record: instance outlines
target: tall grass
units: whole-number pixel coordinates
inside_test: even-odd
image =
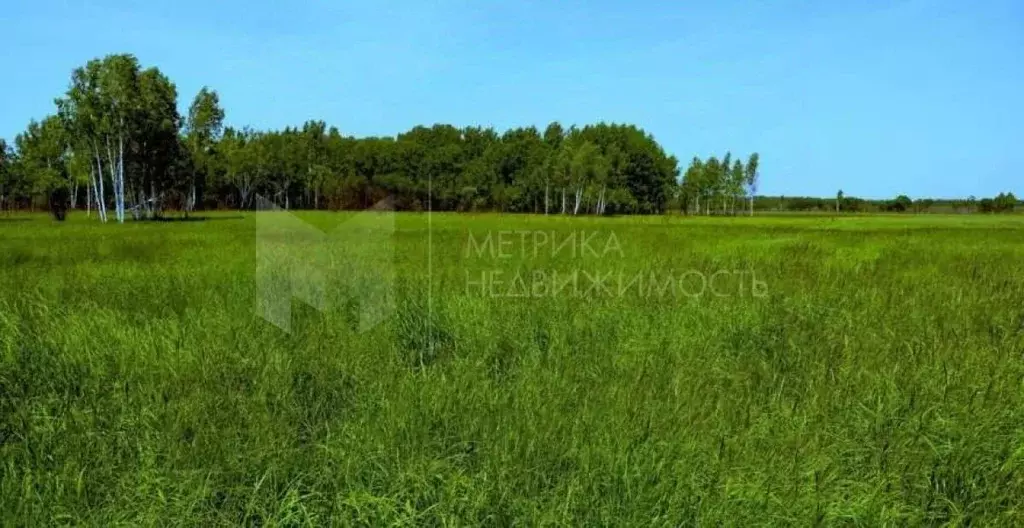
[[[96,225],[79,218],[60,225],[41,217],[0,224],[0,519],[3,525],[320,525],[324,524],[531,525],[825,524],[896,525],[1021,524],[1024,515],[1024,218],[970,217],[731,218],[569,218],[534,216],[402,214],[387,257],[360,253],[356,237],[328,238],[323,311],[294,302],[288,333],[256,315],[259,236],[255,215],[184,223]],[[721,276],[715,292],[690,282],[684,292],[632,287],[608,291],[549,287],[524,296],[508,284],[485,290],[480,277],[550,277],[554,272],[620,276],[709,278],[721,270],[745,272]],[[376,271],[394,273],[388,316],[367,331],[359,327],[360,281],[373,281]],[[519,233],[559,240],[593,236],[598,252],[555,250]],[[330,233],[346,233],[343,215],[307,214],[305,219]],[[471,245],[504,232],[514,242],[495,252],[475,252]],[[620,250],[602,250],[612,236]],[[751,276],[763,285],[750,291]]]

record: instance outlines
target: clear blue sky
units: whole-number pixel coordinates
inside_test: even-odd
[[[849,196],[989,196],[1008,189],[1024,196],[1024,3],[1018,0],[968,2],[940,0],[821,2],[774,1],[706,2],[703,8],[652,0],[563,2],[537,1],[346,2],[194,1],[175,2],[84,0],[62,2],[13,0],[0,9],[0,41],[5,57],[0,85],[0,136],[9,140],[29,122],[53,111],[52,99],[65,90],[72,69],[91,58],[115,52],[134,52],[145,66],[156,65],[177,84],[182,108],[204,83],[220,91],[229,124],[276,128],[317,117],[355,136],[393,134],[419,124],[491,125],[500,128],[558,121],[581,124],[602,120],[635,123],[646,129],[685,164],[693,155],[762,153],[762,193],[831,196],[841,187]]]

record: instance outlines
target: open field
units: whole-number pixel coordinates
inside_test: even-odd
[[[886,524],[1024,524],[1024,218],[1020,216],[897,216],[730,218],[582,218],[502,215],[301,213],[312,229],[286,213],[218,214],[205,221],[98,225],[77,214],[61,225],[41,216],[0,218],[0,524],[249,525],[392,524],[469,525]],[[289,301],[280,272],[293,269],[294,290],[318,306]]]

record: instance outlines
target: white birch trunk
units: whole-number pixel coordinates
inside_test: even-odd
[[[93,181],[93,195],[96,205],[98,216],[103,223],[107,222],[104,187],[103,182],[103,175],[102,156],[94,143],[94,148],[97,167],[97,172]]]
[[[118,177],[119,181],[118,190],[119,199],[118,210],[118,222],[123,224],[125,217],[125,188],[124,165],[124,161],[123,134],[119,134],[118,141],[118,146],[119,150],[118,155]]]
[[[251,191],[251,183],[248,178],[244,178],[239,186],[240,199],[241,201],[240,205],[240,209],[246,209],[249,200],[249,196]]]
[[[150,201],[146,203],[148,204],[147,207],[150,217],[155,219],[157,211],[156,210],[157,206],[156,197],[155,182],[151,180]]]
[[[107,156],[107,162],[112,185],[112,191],[114,196],[115,216],[115,221],[118,217],[119,206],[118,189],[117,166],[116,158],[114,156],[109,136],[106,138]]]

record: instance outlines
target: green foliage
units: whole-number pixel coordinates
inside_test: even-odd
[[[183,157],[178,135],[180,120],[177,110],[177,93],[174,84],[156,68],[142,69],[137,59],[131,54],[119,54],[91,60],[85,66],[73,70],[70,86],[64,97],[57,99],[57,119],[66,135],[65,146],[73,157],[88,160],[89,182],[101,219],[105,221],[107,204],[112,200],[115,218],[123,222],[129,208],[138,216],[144,207],[151,215],[164,199],[164,195],[180,185],[178,168]],[[77,183],[81,174],[71,179]],[[109,179],[110,186],[103,185]]]
[[[982,199],[979,203],[979,211],[987,213],[991,213],[1012,212],[1019,202],[1012,192],[1010,193],[1001,193],[994,198],[990,199]]]
[[[705,161],[695,156],[684,174],[678,190],[680,208],[683,213],[702,214],[737,214],[738,210],[742,211],[743,197],[752,198],[756,189],[759,158],[757,153],[752,154],[746,165],[738,159],[732,160],[732,154],[727,152],[721,161],[713,155]]]
[[[765,212],[800,212],[815,213],[834,212],[838,201],[840,212],[847,213],[875,213],[880,212],[911,213],[989,213],[994,212],[1009,213],[1014,211],[1019,202],[1012,193],[1001,193],[998,197],[979,200],[969,199],[939,199],[925,198],[912,200],[904,195],[891,200],[873,200],[844,195],[831,200],[822,198],[811,197],[757,196],[752,200],[753,210]]]
[[[578,127],[552,122],[541,131],[531,126],[500,131],[484,127],[416,126],[393,137],[354,138],[318,119],[272,131],[225,125],[225,113],[217,91],[205,86],[195,95],[183,120],[178,114],[176,85],[156,68],[144,68],[132,54],[115,54],[91,60],[72,72],[69,88],[56,102],[56,114],[31,124],[13,142],[14,149],[0,148],[0,210],[44,204],[48,193],[63,187],[69,190],[71,208],[98,209],[102,220],[110,207],[119,221],[130,211],[136,216],[160,217],[162,209],[184,210],[255,207],[257,195],[286,209],[363,209],[389,197],[400,210],[483,211],[558,214],[656,214],[676,209],[687,214],[736,214],[755,211],[928,212],[1012,212],[1019,202],[1011,193],[984,200],[866,200],[857,198],[775,197],[757,196],[761,159],[755,152],[744,162],[730,152],[703,160],[695,156],[680,178],[680,165],[652,136],[637,126],[602,122]]]
[[[221,176],[210,188],[219,202],[245,208],[234,195],[262,193],[286,208],[291,204],[305,208],[365,208],[390,194],[400,210],[498,210],[514,212],[563,212],[567,214],[639,212],[650,213],[664,211],[673,186],[675,161],[664,155],[653,139],[634,127],[603,124],[570,130],[566,135],[555,137],[562,127],[551,124],[543,136],[533,127],[511,129],[500,135],[495,130],[472,127],[458,129],[449,125],[419,126],[394,138],[346,138],[321,122],[309,122],[300,129],[287,128],[280,132],[242,132],[228,126],[217,148],[217,165],[213,172]],[[563,195],[567,206],[561,206]]]
[[[904,195],[900,195],[886,205],[886,210],[893,212],[904,212],[910,210],[913,204],[912,200],[908,197]]]
[[[27,192],[31,194],[47,194],[53,190],[67,185],[65,162],[67,155],[66,134],[58,118],[51,115],[41,122],[31,121],[26,131],[16,137],[15,143],[18,153],[18,166],[16,170],[20,171]]]
[[[1023,217],[1010,215],[712,218],[562,218],[520,215],[399,214],[394,238],[395,310],[380,326],[361,333],[353,323],[351,290],[330,287],[323,312],[294,303],[291,333],[285,333],[251,313],[260,288],[254,277],[255,214],[229,213],[200,222],[152,223],[121,229],[72,216],[58,228],[44,216],[0,225],[0,512],[0,524],[13,526],[92,525],[282,526],[287,525],[627,526],[632,525],[1021,525],[1024,513],[1024,362]],[[668,275],[742,269],[763,283],[762,297],[724,278],[703,295],[553,292],[531,297],[493,295],[465,283],[485,272],[526,273],[552,271]],[[617,237],[622,251],[595,257],[570,251],[467,256],[467,237],[503,231],[541,232],[560,241],[582,230]],[[323,276],[345,282],[364,263],[355,246],[339,248]],[[346,217],[327,213],[299,213],[315,225],[335,225]]]
[[[67,94],[56,100],[62,150],[58,157],[48,145],[40,145],[31,124],[24,143],[26,161],[15,189],[13,177],[6,177],[3,196],[33,197],[62,182],[88,186],[103,220],[110,205],[119,221],[127,210],[156,217],[165,206],[189,211],[203,207],[252,207],[258,194],[285,208],[365,208],[389,195],[398,208],[412,210],[489,210],[586,214],[664,212],[676,193],[677,163],[651,136],[635,126],[603,123],[567,129],[557,122],[549,124],[542,133],[534,127],[516,128],[500,133],[490,128],[468,127],[460,129],[450,125],[417,126],[392,138],[348,138],[322,121],[308,121],[300,127],[262,131],[224,126],[225,115],[217,92],[204,86],[193,99],[183,123],[177,112],[177,93],[174,84],[155,68],[143,69],[134,55],[117,54],[91,60],[73,71]],[[82,204],[73,192],[72,207]]]

